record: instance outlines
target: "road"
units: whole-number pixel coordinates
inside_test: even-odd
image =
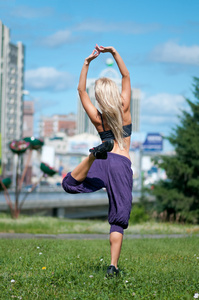
[[[39,189],[35,192],[29,193],[25,202],[22,209],[22,213],[44,213],[48,215],[59,217],[75,218],[79,218],[100,217],[107,216],[108,208],[108,199],[106,191],[102,190],[94,193],[84,194],[69,194],[64,192],[61,187],[59,188],[50,190],[46,189]],[[0,211],[7,211],[8,207],[5,200],[3,193],[1,191],[0,196]],[[133,203],[139,202],[140,193],[139,191],[133,191]],[[13,192],[10,192],[10,197],[13,204],[14,202],[15,196]],[[23,192],[20,196],[20,201],[24,198],[25,193]]]
[[[60,234],[56,235],[52,234],[32,234],[24,233],[26,234],[20,233],[0,233],[0,239],[47,239],[74,240],[96,240],[94,239],[100,240],[104,240],[109,239],[109,235],[107,234]],[[193,236],[199,238],[199,235],[185,234],[142,234],[144,235],[138,234],[124,234],[124,239],[150,239],[171,238],[188,238]]]

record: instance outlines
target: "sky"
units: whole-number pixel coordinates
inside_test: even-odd
[[[167,137],[179,122],[178,116],[182,109],[187,109],[185,98],[193,99],[192,89],[193,77],[199,77],[199,0],[169,0],[165,1],[149,0],[138,1],[134,0],[103,0],[99,1],[81,0],[36,0],[32,1],[26,0],[0,0],[0,19],[11,31],[11,42],[16,43],[20,40],[25,46],[25,90],[29,90],[29,95],[25,95],[25,100],[34,100],[35,106],[35,131],[38,132],[38,121],[41,115],[51,116],[57,114],[77,113],[77,88],[79,76],[84,60],[93,50],[96,43],[105,46],[113,46],[121,55],[130,73],[132,87],[141,89],[141,103],[140,130],[141,134],[158,132]],[[102,54],[90,64],[88,78],[97,78],[106,66],[106,60],[111,54]],[[112,66],[117,70],[117,65]]]

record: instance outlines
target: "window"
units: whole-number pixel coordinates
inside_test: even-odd
[[[11,84],[15,84],[15,79],[13,77],[11,80]]]

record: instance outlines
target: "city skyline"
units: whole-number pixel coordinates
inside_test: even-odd
[[[10,39],[10,31],[8,27],[4,26],[0,19],[0,141],[0,162],[1,160],[0,169],[0,174],[6,175],[11,175],[14,161],[13,156],[8,146],[10,142],[14,139],[21,139],[23,132],[23,96],[24,84],[23,80],[24,76],[24,45],[20,42],[13,44]]]
[[[131,74],[131,86],[142,90],[141,103],[140,132],[158,132],[168,135],[178,120],[177,115],[187,106],[184,97],[193,99],[192,90],[192,80],[193,76],[199,77],[199,43],[198,39],[199,23],[198,13],[199,9],[199,1],[193,0],[189,3],[185,1],[173,1],[169,0],[163,3],[153,0],[149,2],[145,0],[140,2],[134,1],[128,1],[122,5],[120,1],[101,0],[98,4],[90,1],[38,1],[12,0],[4,1],[0,0],[0,20],[11,29],[11,41],[15,43],[21,41],[25,46],[26,51],[25,58],[25,88],[31,94],[24,99],[31,99],[35,101],[36,122],[40,115],[77,113],[77,106],[78,102],[77,91],[78,79],[84,59],[90,54],[96,43],[106,46],[113,45],[122,56]],[[96,60],[92,62],[88,74],[88,78],[97,78],[105,67],[105,60],[111,56],[107,54],[101,54]]]

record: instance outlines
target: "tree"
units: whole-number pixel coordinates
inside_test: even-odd
[[[37,139],[33,137],[27,137],[20,140],[13,140],[9,145],[10,150],[16,155],[16,159],[17,163],[16,166],[16,170],[12,170],[16,173],[15,188],[15,197],[14,204],[11,199],[9,192],[7,188],[11,185],[11,178],[3,178],[5,179],[0,178],[0,191],[4,191],[4,196],[12,217],[17,219],[21,211],[23,205],[27,197],[36,187],[42,179],[44,177],[53,176],[58,172],[52,168],[48,165],[41,161],[40,167],[42,174],[36,183],[32,186],[31,190],[25,193],[22,199],[20,199],[20,196],[22,189],[23,182],[26,174],[33,150],[40,150],[44,144],[43,140]],[[27,161],[21,177],[19,171],[20,157],[28,150],[29,152]]]
[[[175,151],[175,155],[171,156],[161,156],[161,159],[155,161],[157,165],[166,171],[168,179],[165,181],[161,181],[157,183],[152,191],[152,193],[156,196],[157,212],[166,212],[167,221],[172,216],[176,220],[187,222],[199,223],[199,78],[193,78],[193,94],[195,98],[194,102],[188,99],[185,99],[190,110],[182,110],[182,114],[179,116],[180,124],[174,128],[171,135],[167,138],[174,147]]]

